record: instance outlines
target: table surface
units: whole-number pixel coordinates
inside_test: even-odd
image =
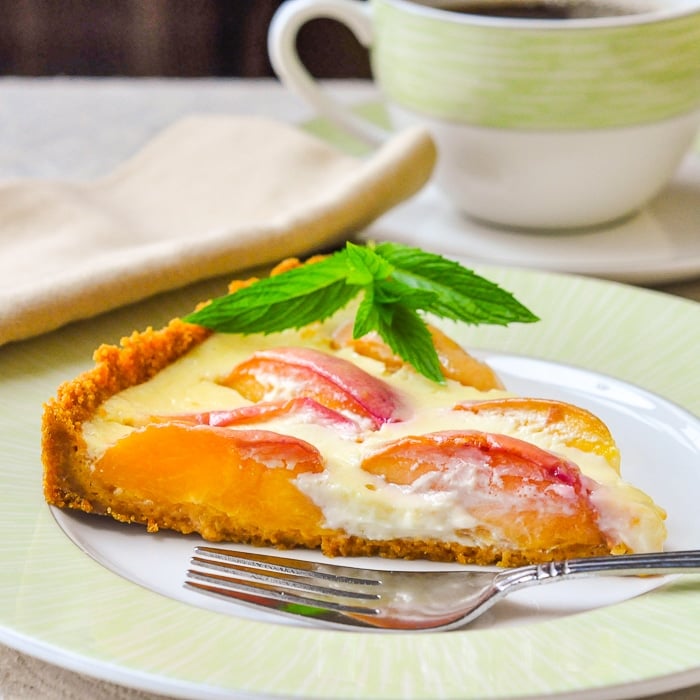
[[[273,80],[90,79],[46,78],[27,79],[0,78],[0,180],[21,177],[87,179],[105,174],[137,150],[154,135],[179,117],[197,113],[221,113],[265,116],[296,123],[314,116],[310,109]],[[1,700],[97,698],[119,700],[154,700],[161,696],[107,683],[57,667],[0,645],[0,696]],[[372,84],[355,81],[331,83],[328,87],[342,100],[354,105],[377,97]],[[700,301],[700,278],[657,287],[660,291]],[[700,686],[649,696],[656,700],[700,700]]]

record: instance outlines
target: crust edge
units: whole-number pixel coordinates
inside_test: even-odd
[[[95,367],[58,386],[57,395],[44,404],[41,428],[44,497],[50,505],[77,509],[92,513],[98,505],[79,493],[90,493],[89,484],[72,483],[67,474],[86,474],[89,470],[84,458],[86,446],[81,434],[82,425],[94,415],[101,404],[114,395],[127,388],[147,381],[162,369],[202,342],[211,334],[210,330],[175,319],[159,331],[149,328],[142,332],[135,332],[121,340],[120,345],[101,345],[94,354]],[[83,461],[78,470],[74,469],[76,459]]]

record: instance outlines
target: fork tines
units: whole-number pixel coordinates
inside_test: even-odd
[[[361,575],[346,567],[325,567],[321,564],[266,555],[240,552],[221,548],[203,546],[195,548],[185,585],[210,594],[296,616],[302,616],[331,622],[335,621],[362,626],[366,625],[356,616],[371,616],[379,614],[372,604],[379,599],[378,588],[381,582],[377,579]]]

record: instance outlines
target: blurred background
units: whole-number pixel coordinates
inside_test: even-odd
[[[64,75],[74,76],[265,77],[274,75],[267,57],[266,37],[270,19],[284,0],[0,0],[0,75],[31,76]],[[301,57],[312,74],[320,78],[366,78],[370,76],[367,52],[354,38],[349,30],[335,21],[318,19],[308,23],[299,33],[298,46]]]

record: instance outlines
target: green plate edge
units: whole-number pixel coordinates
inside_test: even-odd
[[[60,382],[89,367],[92,350],[99,341],[114,342],[131,330],[161,323],[190,309],[196,301],[224,291],[225,280],[213,280],[59,330],[40,338],[0,348],[0,415],[4,456],[0,464],[4,538],[0,547],[0,640],[58,664],[127,685],[185,697],[422,698],[506,699],[580,693],[671,678],[700,680],[700,606],[699,577],[690,577],[632,601],[561,620],[513,628],[434,634],[380,635],[297,628],[231,618],[184,605],[152,592],[112,574],[82,552],[59,530],[42,499],[39,434],[41,406]],[[593,279],[486,266],[477,269],[514,293],[543,319],[538,325],[465,328],[460,339],[472,347],[547,359],[601,372],[640,385],[700,415],[700,375],[697,371],[697,350],[700,346],[700,304],[662,294]]]
[[[65,667],[129,686],[185,697],[422,698],[494,699],[579,695],[654,682],[672,688],[689,675],[700,682],[700,597],[696,576],[622,604],[556,621],[508,629],[421,635],[378,635],[302,629],[229,618],[178,603],[117,577],[77,549],[57,527],[42,498],[39,437],[41,406],[60,382],[91,366],[90,354],[98,342],[115,342],[134,328],[160,325],[192,308],[195,301],[225,292],[227,278],[194,285],[60,330],[37,339],[0,348],[0,432],[6,450],[0,466],[3,517],[2,568],[0,572],[0,641]],[[465,340],[470,346],[537,357],[602,372],[654,391],[700,416],[700,381],[696,349],[700,347],[700,304],[649,291],[585,278],[479,265],[478,271],[501,283],[544,318],[534,326],[469,328]],[[305,123],[304,129],[352,155],[365,156],[370,148],[321,117]],[[384,107],[378,102],[368,102],[352,109],[374,123],[389,126]]]

